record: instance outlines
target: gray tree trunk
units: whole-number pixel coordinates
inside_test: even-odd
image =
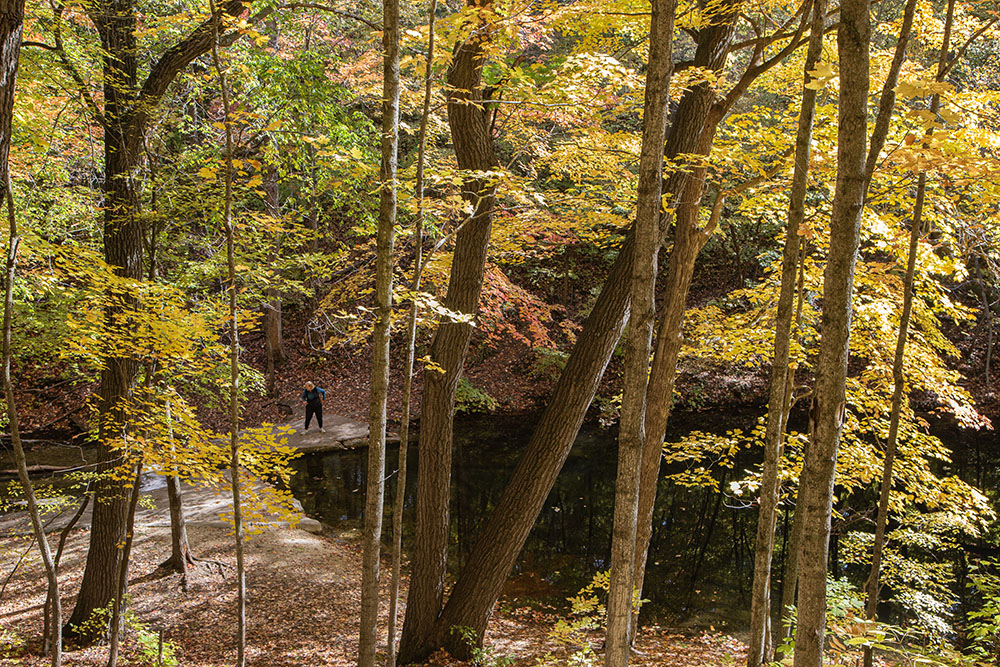
[[[400,78],[399,69],[399,0],[383,0],[383,89],[380,191],[380,209],[377,238],[375,325],[372,346],[372,375],[369,408],[369,436],[362,573],[361,608],[358,667],[374,667],[377,638],[378,593],[385,478],[386,430],[392,296],[392,257],[397,206],[397,187],[396,180],[398,152]]]
[[[268,395],[272,397],[277,396],[276,377],[276,369],[285,359],[282,328],[282,303],[280,289],[276,287],[268,287],[265,291],[265,296],[263,326],[265,337],[266,365],[266,378]],[[277,168],[273,165],[267,165],[263,185],[266,196],[265,202],[268,213],[276,223],[281,219]],[[272,262],[276,262],[280,256],[282,231],[276,230],[274,236],[274,240],[270,257]]]
[[[175,469],[166,478],[171,529],[171,556],[161,566],[184,574],[182,587],[187,588],[187,567],[194,563],[187,536],[180,482]],[[167,421],[169,445],[173,453],[174,448],[171,407],[169,400],[165,407],[165,417]]]
[[[870,28],[868,0],[842,0],[838,39],[840,71],[840,96],[838,122],[837,180],[830,225],[830,249],[824,274],[823,309],[820,328],[821,335],[813,402],[815,429],[805,460],[797,511],[803,513],[803,530],[799,569],[797,626],[794,667],[822,667],[826,614],[826,579],[834,478],[837,453],[845,409],[845,388],[852,310],[851,301],[866,183],[865,170]]]
[[[885,450],[871,565],[866,585],[866,617],[872,621],[876,619],[880,589],[879,582],[883,551],[886,539],[889,498],[893,481],[893,464],[897,452],[898,430],[905,385],[903,366],[913,301],[913,288],[916,258],[923,221],[922,214],[925,202],[927,172],[921,171],[918,176],[915,203],[911,222],[906,271],[903,286],[903,301],[892,370],[894,385],[890,409],[890,424]],[[936,80],[940,82],[944,79],[947,63],[954,17],[955,0],[949,0],[938,64]],[[864,667],[873,667],[873,649],[867,645],[864,649]],[[933,95],[929,111],[937,113],[940,103],[940,95]],[[925,139],[925,148],[933,131],[928,129]]]
[[[125,539],[122,549],[122,555],[115,597],[112,606],[112,613],[110,629],[110,643],[107,667],[117,667],[120,647],[121,635],[123,631],[123,622],[124,602],[127,591],[129,563],[131,548],[133,543],[135,523],[135,515],[140,494],[142,463],[141,459],[135,463],[133,479],[128,509]]]
[[[654,317],[654,297],[657,257],[660,246],[659,220],[662,214],[661,190],[670,78],[672,73],[672,42],[676,5],[674,0],[653,0],[649,41],[650,45],[646,76],[635,229],[635,246],[630,289],[632,306],[626,343],[626,354],[619,439],[618,466],[613,527],[605,651],[605,664],[609,667],[625,667],[629,661],[636,535],[647,382]]]
[[[224,196],[223,229],[226,239],[227,278],[229,296],[230,372],[229,385],[230,469],[234,527],[234,539],[237,564],[237,618],[238,622],[236,667],[246,667],[246,584],[244,554],[244,532],[241,501],[239,452],[239,342],[235,242],[235,234],[232,216],[233,192],[233,163],[234,147],[230,96],[228,84],[219,53],[221,15],[216,12],[214,0],[210,0],[213,35],[211,46],[212,60],[217,73],[222,100],[224,133],[225,137],[224,174],[225,191]]]
[[[794,378],[789,367],[789,355],[793,306],[800,242],[798,229],[805,216],[805,200],[817,90],[809,86],[812,77],[809,73],[815,69],[821,58],[827,0],[813,0],[810,40],[804,66],[804,82],[796,137],[794,166],[776,317],[773,360],[769,384],[769,409],[764,441],[764,451],[755,552],[749,647],[747,662],[748,667],[757,667],[770,660],[771,648],[768,641],[771,605],[770,600],[770,574],[774,543],[775,511],[778,499],[778,473],[782,452],[782,440],[785,428],[787,393]]]
[[[407,477],[407,463],[413,372],[415,362],[418,309],[417,299],[412,299],[408,313],[406,340],[406,360],[403,372],[402,405],[400,425],[400,441],[398,453],[396,492],[393,513],[393,544],[386,666],[393,667],[396,662],[396,637],[402,558],[402,529]],[[428,44],[424,82],[424,95],[418,139],[418,151],[415,182],[416,212],[413,236],[414,253],[413,274],[410,285],[411,292],[420,290],[423,267],[424,179],[427,134],[432,94],[432,65],[434,56],[436,0],[431,0],[428,11]]]

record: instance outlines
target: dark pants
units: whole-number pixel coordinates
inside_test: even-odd
[[[315,415],[319,428],[323,427],[322,405],[321,401],[318,400],[314,401],[307,402],[306,409],[305,428],[308,429],[313,415]]]

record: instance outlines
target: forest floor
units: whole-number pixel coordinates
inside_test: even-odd
[[[317,536],[295,528],[278,527],[251,538],[246,549],[248,600],[248,665],[294,667],[355,664],[360,596],[361,546],[356,532],[329,532]],[[170,553],[170,535],[167,527],[146,525],[136,532],[129,588],[131,611],[123,665],[155,665],[156,635],[162,629],[165,640],[176,646],[177,664],[192,667],[231,664],[235,658],[236,618],[235,563],[231,536],[226,528],[202,523],[188,527],[192,549],[201,557],[223,565],[200,564],[190,571],[187,591],[182,590],[182,576],[157,567]],[[548,636],[560,617],[554,612],[518,607],[518,600],[502,600],[487,633],[488,665],[565,665],[579,648],[562,644]],[[45,594],[44,573],[36,557],[21,564],[0,595],[0,666],[41,667],[49,661],[40,655],[41,609]],[[743,662],[746,649],[740,641],[717,632],[684,632],[653,626],[641,630],[633,665],[729,665]],[[76,530],[69,538],[60,570],[65,615],[71,610],[85,560],[87,530]],[[106,646],[67,651],[64,662],[68,667],[105,665]],[[9,538],[0,541],[0,573],[6,578],[20,554],[29,546],[28,541]],[[380,617],[380,636],[385,637],[388,605],[383,604]],[[442,653],[427,664],[460,665]],[[146,655],[137,640],[141,629],[151,639]],[[384,567],[382,598],[388,600],[388,567]],[[586,638],[596,650],[600,645],[600,636],[594,633]]]

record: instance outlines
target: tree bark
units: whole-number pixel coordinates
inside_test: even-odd
[[[0,88],[0,182],[7,208],[9,230],[5,277],[2,343],[3,347],[3,384],[10,435],[18,471],[18,477],[25,495],[35,540],[38,545],[45,569],[48,586],[47,600],[53,619],[49,627],[52,636],[44,638],[51,648],[51,666],[60,667],[62,658],[61,605],[56,568],[42,522],[32,483],[29,477],[19,429],[19,423],[11,376],[12,351],[11,342],[13,323],[13,288],[19,239],[9,164],[9,153],[11,145],[14,97],[22,38],[25,6],[24,0],[0,0],[0,79],[5,83]]]
[[[444,372],[428,371],[424,379],[419,450],[417,516],[410,588],[399,653],[400,663],[411,662],[426,656],[430,637],[441,610],[447,562],[453,417],[455,394],[471,334],[471,324],[442,321],[432,343],[431,358]],[[448,117],[459,168],[465,170],[486,171],[497,167],[481,78],[485,44],[491,39],[493,28],[491,20],[492,0],[468,0],[468,7],[473,10],[469,35],[457,45],[448,73]],[[463,182],[463,197],[475,209],[472,218],[457,232],[448,291],[443,305],[456,312],[474,316],[478,307],[495,204],[495,185],[485,179],[468,177]]]
[[[799,227],[805,217],[805,203],[817,89],[810,87],[811,75],[821,58],[827,0],[813,0],[811,35],[804,66],[804,80],[796,138],[794,166],[776,317],[773,359],[769,385],[769,408],[764,441],[764,451],[755,552],[749,647],[747,662],[748,667],[757,667],[770,660],[771,648],[767,642],[771,609],[770,586],[771,564],[773,550],[775,512],[778,499],[778,477],[786,415],[786,395],[794,378],[789,366],[789,356],[793,305],[800,243]]]
[[[134,521],[140,493],[142,464],[141,457],[134,467],[134,473],[128,508],[125,540],[123,546],[115,597],[112,606],[109,655],[106,667],[117,667],[123,623],[124,602],[127,592],[129,561],[134,535]]]
[[[871,565],[866,585],[866,617],[872,621],[876,620],[880,589],[879,582],[883,551],[886,539],[889,498],[893,481],[893,466],[897,451],[898,431],[905,385],[903,367],[912,307],[916,257],[923,223],[922,216],[925,200],[927,176],[925,171],[921,171],[918,176],[914,209],[911,220],[906,272],[903,285],[903,301],[892,370],[894,385],[890,409],[890,425],[885,449]],[[944,79],[947,63],[954,17],[955,0],[949,0],[942,44],[939,57],[936,80],[940,82]],[[864,646],[863,667],[873,667],[873,649],[869,646]],[[937,113],[940,103],[940,95],[933,95],[930,105],[930,113]],[[924,143],[925,149],[934,130],[928,128]]]
[[[380,210],[377,235],[375,323],[372,346],[372,375],[369,406],[369,436],[362,573],[361,610],[358,667],[374,667],[377,642],[377,623],[381,542],[384,497],[387,403],[389,368],[394,228],[397,209],[397,180],[400,81],[399,64],[399,0],[383,0],[383,89],[380,191]]]
[[[395,499],[393,513],[393,539],[392,570],[387,641],[387,667],[393,667],[396,663],[396,634],[402,559],[402,532],[407,476],[407,462],[413,374],[416,350],[416,337],[418,313],[418,301],[413,297],[408,311],[406,342],[406,360],[403,375],[402,401]],[[418,151],[415,182],[416,212],[413,236],[414,252],[413,273],[409,289],[415,293],[420,289],[423,269],[424,180],[427,134],[432,94],[432,66],[434,57],[436,0],[431,0],[428,12],[428,44],[424,82],[424,95],[418,139]]]
[[[613,528],[605,652],[605,664],[609,667],[628,666],[630,646],[630,624],[632,619],[636,534],[648,371],[654,318],[654,296],[657,256],[660,245],[659,219],[662,213],[661,190],[663,183],[663,149],[665,141],[670,77],[672,73],[672,41],[676,5],[674,0],[653,0],[649,41],[650,45],[646,76],[635,229],[635,246],[630,289],[632,305],[627,340],[619,440],[619,448]]]
[[[681,331],[688,293],[698,255],[713,232],[721,214],[724,197],[720,191],[708,224],[703,229],[699,223],[706,172],[705,165],[699,165],[688,174],[676,169],[668,178],[663,191],[675,196],[675,230],[665,284],[665,297],[656,331],[655,348],[648,386],[644,441],[642,453],[635,559],[636,584],[641,595],[650,539],[663,442],[672,402],[677,361],[682,345]],[[715,88],[707,83],[696,86],[682,97],[667,146],[667,155],[694,154],[707,157],[711,152],[717,128],[733,100],[716,101]],[[694,64],[721,73],[725,67],[741,2],[728,0],[718,6],[713,15],[711,25],[699,32]]]
[[[821,331],[813,404],[815,431],[806,455],[797,511],[803,513],[803,531],[801,547],[796,641],[794,667],[818,667],[822,665],[826,615],[826,578],[835,465],[845,409],[845,387],[852,308],[851,301],[865,191],[865,169],[867,110],[869,83],[869,0],[842,0],[838,40],[841,82],[838,121],[837,181],[830,224],[830,248],[824,279]]]
[[[91,6],[90,16],[100,35],[103,51],[105,133],[104,228],[103,232],[105,260],[124,278],[141,279],[143,242],[138,198],[134,178],[139,162],[139,144],[133,111],[138,88],[135,33],[137,12],[131,0],[106,0]],[[110,472],[117,464],[119,453],[108,444],[124,433],[126,416],[122,405],[130,395],[139,368],[135,358],[108,358],[101,373],[100,392],[99,463],[87,562],[74,612],[68,622],[68,634],[86,643],[101,638],[108,630],[92,623],[83,635],[72,629],[84,624],[95,610],[104,609],[114,600],[121,557],[119,546],[124,539],[128,498]],[[113,305],[104,314],[108,321],[114,318],[117,310]]]

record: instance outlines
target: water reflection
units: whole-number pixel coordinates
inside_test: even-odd
[[[756,508],[748,508],[713,490],[680,487],[661,475],[644,596],[650,600],[643,613],[674,623],[743,625],[749,600]],[[583,427],[533,529],[506,590],[520,598],[563,598],[585,585],[596,571],[608,568],[616,469],[616,430],[587,426]],[[451,569],[456,570],[465,562],[479,530],[501,497],[506,482],[531,434],[533,420],[485,417],[456,422],[451,507]],[[293,489],[308,514],[333,525],[357,526],[363,514],[366,449],[304,456],[297,461]],[[387,470],[385,541],[390,541],[391,511],[395,489],[397,449],[389,448]],[[407,484],[404,515],[404,545],[411,543],[416,490],[414,482]],[[675,418],[669,438],[678,438],[693,429],[706,429],[699,416]],[[408,461],[411,481],[416,479],[416,451],[412,450]],[[732,422],[716,425],[719,431],[747,424]],[[753,464],[749,460],[738,464],[737,471]],[[726,489],[725,478],[718,487]]]

